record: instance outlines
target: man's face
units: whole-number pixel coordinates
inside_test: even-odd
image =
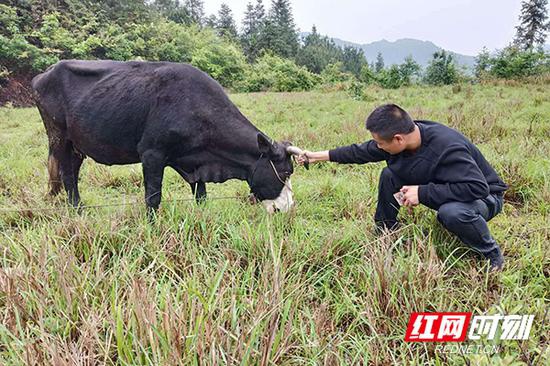
[[[388,140],[384,139],[377,134],[372,132],[372,136],[374,141],[376,142],[378,147],[383,150],[390,154],[395,155],[400,153],[406,149],[406,143],[403,135],[399,134],[394,135],[394,137]]]

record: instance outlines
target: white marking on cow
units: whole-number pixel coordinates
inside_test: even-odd
[[[270,213],[274,213],[277,209],[282,212],[287,212],[293,207],[294,203],[293,198],[292,187],[290,179],[287,179],[283,188],[280,194],[276,199],[272,200],[267,200],[261,201],[267,211]]]

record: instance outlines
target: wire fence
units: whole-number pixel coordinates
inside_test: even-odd
[[[78,210],[97,209],[111,207],[119,207],[143,205],[144,207],[146,199],[136,199],[134,198],[127,201],[112,203],[92,205],[81,205],[74,207],[68,205],[61,207],[39,207],[33,206],[23,207],[0,207],[0,213],[15,213],[38,212],[65,212],[69,210]],[[233,196],[220,196],[208,197],[207,200],[242,200],[246,199],[246,196],[240,196],[237,195]],[[195,197],[190,198],[170,198],[163,200],[166,202],[187,202],[196,201]]]

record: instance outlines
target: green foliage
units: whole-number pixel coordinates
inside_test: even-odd
[[[298,37],[289,0],[272,0],[271,8],[262,28],[257,45],[260,50],[271,52],[276,55],[287,58],[291,58],[295,56],[299,48]]]
[[[126,41],[129,41],[129,46],[132,51],[133,57],[138,57],[142,59],[156,61],[189,62],[191,61],[193,51],[195,47],[196,38],[200,37],[200,33],[193,27],[186,27],[171,21],[160,21],[155,23],[133,25],[126,33]],[[125,40],[121,37],[122,45],[122,49],[125,49]]]
[[[242,91],[253,92],[270,90],[277,91],[300,91],[309,90],[319,83],[320,79],[317,75],[313,74],[303,67],[296,65],[293,61],[269,54],[265,54],[264,56],[260,57],[248,72],[244,86],[242,87]]]
[[[206,72],[220,83],[222,86],[230,88],[239,86],[237,84],[242,80],[248,67],[245,57],[241,50],[234,43],[229,43],[217,37],[212,33],[207,30],[201,32],[201,38],[192,56],[191,64]]]
[[[11,7],[0,3],[0,35],[8,37],[13,35],[19,32],[19,24],[18,26],[19,21],[16,8]]]
[[[332,64],[342,60],[342,49],[335,44],[331,39],[325,36],[321,36],[317,31],[315,26],[312,27],[312,32],[305,37],[303,46],[299,50],[296,59],[297,64],[304,66],[310,71],[319,75],[329,64]]]
[[[322,71],[321,75],[321,79],[324,84],[333,84],[350,81],[354,76],[344,71],[343,63],[340,61],[329,65]]]
[[[181,4],[178,0],[154,0],[151,4],[152,9],[158,12],[160,16],[180,24],[184,24],[188,25],[192,23],[192,20],[189,12],[187,8]]]
[[[240,40],[245,54],[249,62],[253,62],[259,56],[262,51],[260,48],[262,34],[264,30],[265,22],[265,9],[262,0],[257,0],[256,4],[248,3],[242,23],[242,34]]]
[[[228,5],[224,3],[222,3],[219,11],[216,23],[216,29],[221,37],[226,37],[232,40],[237,40],[237,31],[234,19],[233,18],[232,12]]]
[[[433,58],[430,62],[426,70],[425,79],[426,83],[433,85],[449,85],[458,82],[460,76],[452,55],[443,50],[433,53]]]
[[[359,77],[363,66],[368,64],[364,54],[363,50],[355,47],[349,46],[345,46],[342,51],[342,59],[343,67],[345,71],[350,73],[357,77]]]
[[[477,79],[481,79],[485,78],[488,74],[491,63],[491,57],[488,50],[485,46],[480,53],[476,56],[475,60],[474,73]]]
[[[490,66],[489,71],[490,75],[498,78],[511,79],[516,79],[550,72],[550,56],[546,53],[542,51],[534,51],[530,49],[525,51],[522,51],[516,47],[511,46],[502,50],[494,57],[489,59]]]
[[[374,68],[376,73],[381,73],[385,66],[384,64],[384,60],[382,54],[379,52],[378,52]]]
[[[517,32],[515,40],[515,45],[524,50],[528,50],[532,49],[537,45],[541,47],[544,46],[548,31],[550,28],[550,24],[548,21],[548,0],[531,0],[527,1],[523,1],[519,19],[520,21],[520,25],[516,27]]]
[[[378,81],[381,86],[385,88],[392,89],[396,89],[404,85],[404,80],[400,69],[398,65],[393,65],[388,69],[383,69],[378,75]]]
[[[370,84],[376,82],[377,80],[375,72],[371,68],[368,63],[362,66],[359,78],[360,81],[366,84]]]
[[[62,59],[73,58],[73,51],[79,39],[67,29],[62,26],[59,20],[61,14],[55,11],[44,16],[41,28],[31,35],[37,38],[45,49],[49,49],[51,52],[55,53]]]
[[[329,38],[318,33],[315,26],[300,46],[289,0],[272,0],[268,15],[261,0],[248,4],[243,23],[243,32],[238,36],[230,7],[223,4],[217,17],[205,18],[202,0],[99,0],[89,1],[67,0],[11,0],[0,5],[0,59],[3,75],[14,74],[35,74],[61,59],[98,59],[191,62],[217,79],[226,87],[239,89],[263,90],[272,84],[276,90],[306,90],[317,83],[332,84],[341,90],[351,86],[351,82],[374,83],[392,89],[420,82],[421,67],[409,56],[403,64],[385,68],[382,54],[377,55],[376,63],[369,67],[362,50],[349,47],[339,47]],[[492,56],[485,50],[478,55],[475,73],[477,78],[522,78],[549,72],[549,55],[518,43],[516,47],[508,47]],[[424,82],[436,85],[451,84],[465,79],[464,73],[456,67],[450,54],[442,51],[437,53],[425,73]],[[540,20],[547,16],[540,5],[547,0],[536,0],[522,7],[534,15],[528,23],[522,22],[522,35],[532,38],[531,46],[540,43]],[[294,60],[273,65],[267,78],[253,71],[265,66],[263,61],[254,66],[250,65],[265,53]],[[295,80],[295,75],[304,73],[296,64],[308,70],[302,82]],[[285,75],[294,75],[287,80]]]
[[[399,72],[402,80],[402,84],[407,86],[420,79],[422,69],[420,65],[409,55],[405,59],[403,63],[399,65]]]
[[[29,42],[19,28],[19,24],[16,9],[12,7],[0,4],[0,23],[2,26],[0,36],[0,64],[3,68],[3,74],[6,75],[14,72],[18,73],[25,72],[35,72],[44,70],[49,65],[58,61],[57,55],[49,49],[42,49],[37,47]]]
[[[184,6],[189,16],[191,23],[199,26],[203,24],[205,19],[204,12],[204,5],[202,0],[184,0]]]

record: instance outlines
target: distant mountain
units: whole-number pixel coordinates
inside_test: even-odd
[[[336,38],[332,38],[335,43],[340,46],[351,46],[362,49],[366,58],[370,63],[375,62],[378,52],[382,54],[386,66],[402,63],[407,56],[411,55],[415,61],[419,63],[422,67],[426,67],[435,52],[441,50],[442,48],[429,41],[423,41],[415,39],[406,38],[397,40],[393,42],[383,40],[365,44],[359,44],[343,40]],[[450,51],[458,65],[464,65],[471,69],[475,63],[475,57],[461,54]],[[304,32],[300,34],[303,37],[307,36],[310,32]]]

